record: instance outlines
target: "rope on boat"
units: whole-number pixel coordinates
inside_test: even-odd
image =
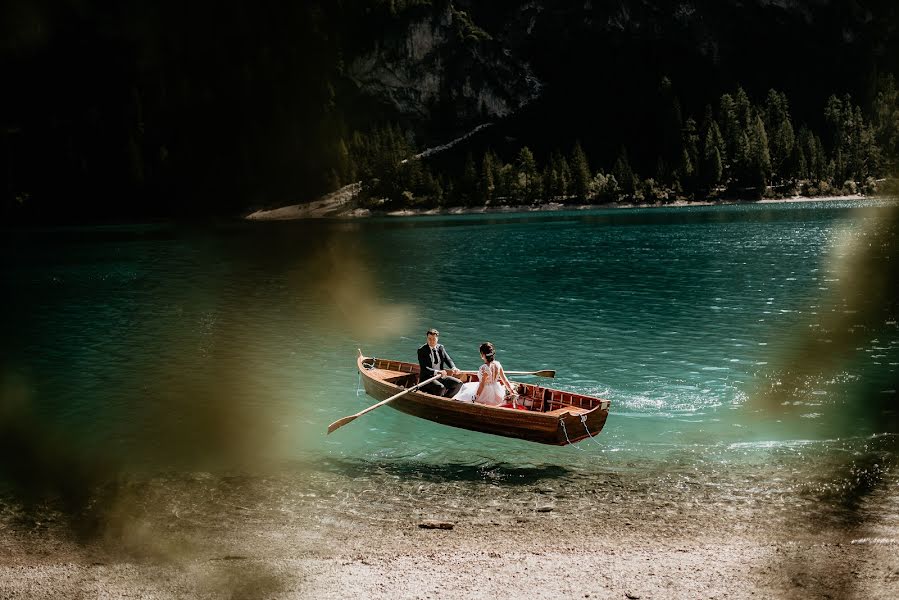
[[[586,422],[587,422],[587,415],[583,413],[580,417],[581,424],[583,424],[587,433],[589,437],[596,445],[601,447],[601,445],[590,432]]]
[[[560,419],[559,421],[562,427],[568,446],[573,447],[581,451],[585,451],[585,450],[574,445],[571,441],[567,433],[567,429],[565,424],[564,419]]]
[[[356,390],[356,396],[358,397],[363,390],[360,390],[361,378],[361,371],[359,371],[358,374]],[[374,367],[374,363],[375,359],[373,357],[372,362],[368,363],[364,361],[362,363],[363,368],[367,370],[372,370]]]
[[[586,451],[586,450],[575,445],[570,439],[568,435],[567,430],[564,419],[560,419],[559,421],[561,425],[567,442],[569,446],[576,448],[581,451]],[[590,432],[586,422],[587,420],[587,415],[580,415],[580,421],[584,426],[588,436],[597,446],[602,446],[595,438]]]

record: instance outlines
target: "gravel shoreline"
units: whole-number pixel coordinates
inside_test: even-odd
[[[783,597],[888,598],[899,592],[899,560],[896,543],[854,543],[838,532],[826,531],[796,539],[782,532],[735,532],[730,515],[721,515],[718,523],[706,523],[705,534],[679,534],[674,527],[659,527],[656,520],[599,530],[579,527],[576,519],[556,517],[511,528],[494,525],[458,525],[451,531],[421,529],[411,522],[389,527],[344,520],[302,529],[260,531],[246,539],[223,543],[218,553],[210,547],[196,555],[172,558],[122,556],[101,543],[81,546],[53,536],[4,531],[0,548],[0,598],[74,598],[78,597],[199,598],[386,598],[548,598],[571,597],[614,598],[726,598]]]
[[[8,501],[0,506],[0,598],[378,598],[794,598],[889,598],[899,593],[899,482],[890,474],[861,494],[830,498],[800,491],[735,495],[726,490],[731,479],[677,486],[677,478],[601,476],[593,489],[585,489],[580,479],[561,486],[542,481],[519,485],[508,482],[425,481],[392,476],[353,486],[354,472],[310,487],[266,477],[241,480],[200,475],[187,480],[148,481],[120,493],[99,531],[85,537],[63,514],[15,511]],[[452,529],[423,528],[431,520]],[[440,493],[459,485],[458,496]]]

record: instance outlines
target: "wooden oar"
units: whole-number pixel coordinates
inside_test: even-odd
[[[541,370],[537,371],[505,371],[506,375],[531,375],[541,377],[554,378],[556,371],[554,370]],[[463,371],[462,373],[466,374],[471,375],[477,374],[477,371]]]
[[[506,371],[506,375],[532,375],[540,377],[555,378],[556,370],[540,370],[538,371],[533,371],[529,372],[521,371]]]
[[[328,427],[328,434],[343,426],[359,417],[392,401],[429,383],[443,376],[439,374],[416,385],[377,403],[357,413],[340,419],[332,423]]]

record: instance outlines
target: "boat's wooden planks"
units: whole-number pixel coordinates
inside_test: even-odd
[[[575,415],[587,414],[590,410],[571,406],[564,406],[564,407],[545,412],[546,415],[562,415],[568,413]]]
[[[400,371],[378,368],[374,368],[367,371],[373,377],[380,380],[388,381],[410,375],[409,372]]]
[[[565,445],[599,434],[605,424],[610,404],[608,400],[527,383],[514,383],[520,395],[518,402],[526,406],[530,405],[530,411],[460,402],[416,390],[397,399],[389,406],[402,412],[445,425],[552,445]],[[363,375],[366,393],[381,401],[418,382],[420,368],[414,363],[364,357],[360,351],[356,366]],[[477,380],[477,376],[464,374],[462,380]]]

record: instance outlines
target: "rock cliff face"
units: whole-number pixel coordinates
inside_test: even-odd
[[[671,76],[682,89],[705,83],[717,95],[739,83],[763,94],[769,87],[807,89],[815,96],[858,90],[869,84],[858,67],[877,59],[882,70],[897,67],[897,59],[886,56],[895,46],[899,12],[893,2],[870,0],[838,3],[827,0],[697,0],[669,3],[646,0],[595,2],[588,0],[493,0],[459,0],[417,6],[399,33],[378,38],[373,47],[352,60],[346,73],[362,93],[385,103],[414,122],[450,122],[458,131],[477,122],[508,116],[539,96],[548,85],[564,95],[643,92],[654,88],[662,75]],[[647,80],[647,90],[632,86],[632,80]]]
[[[404,117],[423,123],[433,119],[446,123],[453,130],[509,115],[539,94],[540,84],[532,75],[527,62],[515,56],[498,41],[474,24],[467,15],[449,3],[410,18],[405,28],[397,36],[376,38],[373,48],[353,59],[346,70],[346,75],[362,93],[388,104]]]

